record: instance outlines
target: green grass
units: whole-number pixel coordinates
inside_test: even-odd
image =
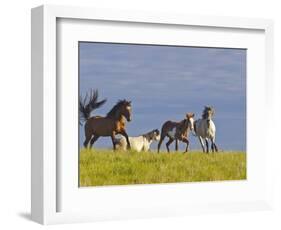
[[[246,179],[246,156],[245,152],[229,152],[205,154],[201,152],[177,153],[162,153],[158,154],[150,152],[144,152],[140,153],[134,152],[124,152],[120,151],[114,152],[111,150],[92,150],[82,149],[80,152],[80,186],[92,186],[115,185],[140,184],[163,183],[189,182],[208,181],[231,180],[239,180]]]

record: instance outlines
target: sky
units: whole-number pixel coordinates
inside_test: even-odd
[[[195,119],[200,119],[204,106],[212,106],[216,110],[213,119],[216,126],[216,142],[219,149],[224,150],[246,150],[246,61],[247,49],[237,49],[177,46],[144,45],[84,42],[79,42],[79,49],[79,84],[79,92],[82,97],[92,89],[98,89],[100,99],[107,98],[107,102],[100,108],[94,111],[91,115],[105,115],[116,103],[120,99],[132,100],[132,121],[127,124],[127,132],[129,136],[137,136],[157,128],[160,130],[163,123],[168,120],[181,121],[187,112],[195,112]],[[111,137],[102,137],[94,144],[95,148],[112,148]],[[190,136],[190,150],[201,149],[199,142],[196,137]],[[84,127],[80,126],[79,142],[81,147],[84,140]],[[185,145],[181,142],[180,149],[184,150]],[[152,144],[152,149],[156,149],[156,144]],[[164,149],[166,140],[162,145],[162,149]],[[170,148],[175,148],[173,143]]]

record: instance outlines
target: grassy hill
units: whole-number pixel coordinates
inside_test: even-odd
[[[245,152],[229,152],[205,154],[201,152],[189,152],[184,154],[179,152],[167,153],[143,152],[139,153],[130,151],[127,152],[97,149],[93,150],[85,149],[80,150],[80,186],[91,186],[114,185],[163,183],[187,182],[208,181],[231,180],[239,180],[246,179],[246,156]]]

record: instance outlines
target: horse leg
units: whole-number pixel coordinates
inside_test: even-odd
[[[111,136],[113,147],[114,152],[116,149],[116,144],[115,137],[115,133],[114,131],[111,135]]]
[[[209,153],[209,144],[207,139],[205,139],[206,147],[206,152]]]
[[[186,144],[185,152],[188,152],[189,142],[189,140],[185,139],[183,139],[183,142],[187,143]]]
[[[166,144],[167,151],[170,152],[169,147],[169,145],[174,141],[171,137],[168,142]]]
[[[216,142],[213,143],[215,151],[218,152],[218,149],[216,144],[214,143]]]
[[[201,136],[197,137],[199,138],[199,141],[203,150],[203,152],[205,152],[205,148],[202,137]]]
[[[157,153],[158,152],[159,153],[161,145],[165,137],[166,136],[163,136],[161,135],[158,145]]]
[[[87,135],[86,133],[86,138],[83,144],[85,149],[86,147],[87,149],[89,141],[91,140],[92,134],[88,133]]]
[[[218,152],[218,149],[215,143],[215,141],[213,137],[211,140],[212,145],[211,143],[212,152]]]
[[[212,138],[211,140],[211,147],[212,153],[214,153],[215,147],[214,146],[214,142]]]
[[[99,137],[100,136],[97,135],[93,136],[93,137],[90,142],[90,148],[92,148],[92,145],[96,142]]]
[[[86,148],[88,147],[89,140],[90,142],[91,137],[86,137],[86,138],[83,144],[85,149]]]
[[[86,148],[88,147],[88,144],[92,137],[92,133],[88,125],[88,123],[86,123],[84,128],[85,136],[85,140],[83,144],[85,149]]]
[[[178,139],[176,139],[175,142],[175,151],[178,151]]]
[[[213,154],[214,152],[214,144],[215,143],[211,142],[211,148]]]
[[[189,142],[190,141],[186,139],[188,138],[183,138],[180,140],[184,143],[186,143],[186,147],[184,152],[182,153],[184,153],[188,152]]]
[[[184,152],[182,153],[184,153],[188,152],[189,142],[190,141],[186,138],[182,138],[181,141],[184,143],[186,143],[186,147]]]
[[[131,148],[130,141],[129,143],[129,138],[125,130],[124,130],[121,132],[119,133],[124,136],[126,139],[127,145],[127,149],[130,150]]]

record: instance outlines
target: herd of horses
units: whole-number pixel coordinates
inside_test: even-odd
[[[166,137],[169,139],[166,145],[167,151],[170,152],[169,145],[175,141],[175,150],[178,151],[178,140],[186,144],[185,152],[187,152],[189,147],[189,134],[191,133],[199,139],[203,152],[209,152],[209,140],[211,143],[211,148],[212,152],[217,152],[218,150],[215,140],[216,127],[212,119],[214,115],[214,108],[205,105],[201,118],[196,120],[194,118],[194,113],[187,113],[184,119],[178,122],[172,121],[167,121],[162,125],[161,132],[157,129],[151,131],[137,137],[129,137],[126,131],[126,122],[130,122],[132,119],[132,105],[131,101],[123,100],[118,101],[108,113],[104,116],[91,116],[92,111],[102,106],[106,101],[106,99],[98,101],[98,90],[91,90],[84,98],[80,97],[79,103],[80,121],[84,121],[85,123],[84,127],[85,135],[84,148],[90,147],[101,137],[111,137],[113,146],[113,150],[120,149],[126,150],[127,149],[132,149],[138,151],[148,151],[151,143],[154,141],[159,141],[157,151],[159,152],[163,141]],[[120,139],[115,136],[119,134],[123,136]]]

